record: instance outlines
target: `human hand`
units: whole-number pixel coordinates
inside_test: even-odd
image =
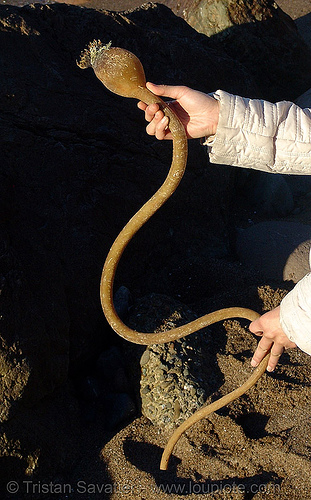
[[[256,335],[262,337],[259,343],[251,361],[251,366],[256,367],[264,357],[271,348],[271,351],[267,369],[270,372],[274,370],[281,356],[285,349],[290,348],[297,347],[296,344],[289,340],[281,327],[280,320],[280,305],[278,307],[266,313],[254,321],[249,326],[249,330]]]
[[[172,98],[174,100],[168,103],[169,107],[175,112],[183,124],[188,138],[196,138],[207,137],[216,133],[219,116],[219,102],[209,95],[199,91],[193,90],[185,86],[178,86],[158,85],[148,82],[146,87],[155,94],[161,96]],[[157,139],[172,139],[172,135],[169,129],[169,120],[160,109],[158,104],[154,104],[148,105],[141,101],[138,104],[139,109],[145,111],[145,118],[149,123],[146,128],[148,135],[155,135]]]

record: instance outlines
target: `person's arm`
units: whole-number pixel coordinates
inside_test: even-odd
[[[298,346],[303,351],[311,356],[311,273],[309,273],[295,285],[295,286],[282,300],[280,306],[265,314],[250,324],[249,328],[251,332],[262,337],[258,345],[251,362],[252,366],[257,366],[264,356],[267,350],[271,349],[271,354],[268,366],[268,371],[273,371],[282,353],[286,349]]]
[[[280,306],[280,323],[283,330],[291,341],[295,342],[300,349],[310,355],[311,355],[311,273],[309,273],[297,283],[293,289],[283,299]]]
[[[213,96],[182,86],[155,85],[148,82],[147,87],[156,94],[174,99],[170,104],[185,126],[188,138],[200,138],[205,136],[211,162],[277,173],[300,174],[311,174],[311,110],[301,108],[290,102],[284,101],[274,104],[263,100],[242,98],[220,90],[214,93]],[[141,102],[137,105],[145,112],[145,116],[149,124],[146,129],[148,134],[154,135],[159,139],[171,139],[168,120],[156,104],[149,106]]]
[[[260,100],[246,99],[238,96],[234,96],[218,90],[215,96],[220,102],[220,110],[219,121],[216,135],[206,141],[209,148],[210,162],[215,163],[221,163],[271,172],[294,174],[311,174],[311,109],[302,109],[290,102],[282,102],[274,104]],[[252,359],[251,366],[257,366],[264,356],[268,349],[272,349],[267,370],[272,372],[278,363],[280,356],[285,349],[297,346],[306,353],[311,354],[311,275],[306,275],[282,301],[280,306],[263,315],[257,320],[250,324],[250,329],[253,333],[262,337]]]
[[[214,94],[215,99],[209,95],[195,91],[186,87],[158,86],[148,83],[150,90],[159,95],[176,99],[170,105],[180,118],[184,125],[189,138],[198,138],[206,135],[211,162],[258,169],[273,172],[311,174],[311,113],[309,109],[303,110],[292,103],[284,102],[273,104],[261,100],[245,99],[219,90]],[[269,348],[272,353],[268,366],[269,372],[274,369],[284,349],[297,346],[311,355],[311,279],[310,275],[300,282],[281,302],[281,306],[263,315],[250,325],[250,331],[262,337],[252,359],[252,365],[257,366]],[[170,139],[169,123],[157,105],[148,106],[141,102],[137,106],[144,111],[148,122],[147,131],[150,135],[154,135],[159,139]]]
[[[263,100],[242,98],[219,90],[213,94],[220,104],[220,110],[218,126],[214,138],[207,139],[210,161],[214,163],[224,164],[256,169],[274,173],[293,174],[311,174],[311,110],[301,108],[290,102],[284,101],[274,104]]]

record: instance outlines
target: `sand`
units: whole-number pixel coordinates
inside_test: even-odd
[[[81,447],[81,461],[71,470],[69,481],[73,489],[69,498],[98,498],[142,500],[195,499],[229,499],[233,500],[288,499],[307,500],[311,498],[311,421],[309,405],[311,394],[311,358],[296,348],[284,353],[274,373],[266,373],[248,393],[195,425],[183,434],[173,451],[167,471],[160,471],[159,466],[163,450],[172,432],[172,428],[156,426],[143,416],[139,416],[114,435],[105,433],[104,410],[86,431]],[[209,364],[216,388],[207,399],[208,403],[228,393],[244,382],[251,373],[250,358],[257,341],[239,321],[231,320],[222,325],[214,325],[207,334],[210,338]],[[248,306],[253,307],[261,301],[262,311],[273,308],[279,302],[286,291],[266,286],[240,292]],[[208,306],[203,301],[196,305],[196,312],[201,315]],[[229,293],[218,301],[236,301],[235,293]],[[140,346],[133,346],[129,352],[133,354]]]
[[[303,500],[311,499],[311,435],[309,402],[311,395],[310,357],[297,349],[293,349],[282,356],[278,367],[273,374],[265,374],[248,393],[226,407],[190,428],[181,438],[174,449],[167,471],[159,471],[159,465],[163,450],[172,432],[170,428],[156,426],[143,416],[137,418],[109,439],[100,420],[94,423],[85,438],[85,453],[70,479],[75,488],[74,498],[81,498],[81,489],[87,488],[89,495],[82,498],[102,498],[99,488],[107,494],[104,498],[141,500],[196,499],[285,499],[289,498]],[[214,356],[220,383],[218,389],[208,398],[209,402],[229,392],[245,381],[251,372],[249,360],[256,341],[236,320],[226,322],[225,329],[220,325],[215,326],[211,333],[215,349]],[[281,293],[268,287],[261,289],[260,295],[265,303],[270,305],[278,302]],[[217,350],[217,343],[223,346]],[[107,443],[101,443],[106,437]]]

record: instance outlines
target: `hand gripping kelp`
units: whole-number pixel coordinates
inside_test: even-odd
[[[99,80],[104,84],[107,89],[120,96],[134,98],[147,104],[157,103],[162,111],[169,119],[169,126],[173,139],[173,147],[171,167],[165,180],[161,186],[152,197],[148,200],[128,222],[116,238],[108,254],[103,269],[100,286],[100,295],[102,307],[107,320],[111,327],[118,335],[131,342],[144,345],[171,342],[195,332],[214,323],[231,318],[242,318],[252,321],[259,317],[258,313],[247,308],[235,307],[214,311],[184,325],[165,332],[155,333],[143,333],[133,330],[123,323],[116,312],[113,301],[113,286],[116,270],[121,257],[129,242],[137,232],[166,201],[171,196],[178,186],[185,171],[187,160],[187,139],[184,127],[167,103],[147,89],[144,70],[140,61],[133,53],[118,47],[112,47],[111,44],[104,45],[99,41],[94,41],[82,52],[80,61],[78,65],[83,69],[91,66]],[[213,412],[221,408],[240,396],[253,386],[265,371],[268,363],[269,354],[268,352],[261,362],[248,379],[239,387],[230,393],[209,405],[201,408],[179,426],[172,435],[164,450],[159,468],[166,471],[169,459],[176,443],[184,431],[197,422]]]

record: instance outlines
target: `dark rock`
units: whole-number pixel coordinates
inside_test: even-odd
[[[259,0],[255,1],[243,0],[239,1],[223,0],[202,0],[198,1],[188,1],[184,11],[184,17],[192,27],[211,37],[212,44],[215,48],[220,46],[232,57],[244,65],[255,80],[261,91],[261,97],[273,101],[286,99],[292,100],[311,87],[311,53],[310,48],[301,37],[298,32],[295,22],[279,8],[274,0]]]
[[[32,403],[39,400],[64,382],[69,372],[76,373],[109,343],[110,330],[106,326],[99,302],[98,291],[101,269],[111,243],[124,224],[164,180],[171,161],[171,147],[146,136],[143,115],[138,113],[135,102],[112,95],[97,80],[92,70],[82,71],[75,65],[81,51],[94,38],[130,49],[142,59],[149,80],[189,84],[206,92],[221,86],[234,93],[255,93],[255,87],[245,70],[221,51],[211,49],[209,41],[162,5],[149,4],[127,15],[96,11],[63,4],[39,5],[20,7],[0,5],[0,40],[5,49],[1,54],[1,94],[0,98],[2,156],[1,176],[14,194],[4,197],[3,238],[4,246],[3,269],[3,369],[8,385],[0,389],[4,420],[24,402]],[[187,249],[204,257],[209,248],[221,247],[225,234],[224,211],[230,180],[230,171],[208,166],[203,148],[194,142],[191,146],[188,171],[176,195],[136,238],[121,262],[122,284],[139,294],[166,287],[169,275],[158,277],[165,258],[168,267]]]
[[[295,23],[300,34],[311,49],[311,13],[309,13],[295,20]]]
[[[109,394],[105,400],[105,410],[106,424],[109,430],[114,430],[122,424],[127,423],[134,417],[136,413],[136,408],[135,404],[129,394],[125,393]]]
[[[311,176],[309,175],[284,175],[283,178],[290,190],[294,199],[308,195],[308,193],[311,193]]]
[[[259,271],[267,279],[272,279],[276,281],[289,280],[295,283],[309,271],[309,254],[311,231],[311,226],[297,222],[283,221],[266,221],[254,225],[240,232],[237,241],[237,253],[243,264],[250,266]]]
[[[73,396],[73,391],[68,383],[60,389],[56,389],[53,394],[48,396],[33,408],[25,407],[23,412],[19,412],[14,419],[11,419],[1,426],[1,440],[0,457],[1,471],[0,482],[1,498],[9,498],[6,494],[7,483],[12,480],[21,481],[17,498],[25,498],[30,495],[38,498],[34,492],[25,493],[23,480],[30,481],[45,471],[50,479],[55,471],[69,470],[79,457],[83,435],[83,429],[80,418],[80,411],[77,400]]]
[[[116,292],[115,292],[113,300],[114,304],[114,306],[119,317],[123,320],[127,317],[129,310],[130,305],[132,301],[130,292],[128,288],[124,286],[120,286]]]
[[[114,346],[109,349],[103,352],[98,359],[96,365],[96,371],[101,380],[102,384],[111,392],[129,392],[129,384],[125,369],[123,358],[121,353],[117,347]]]
[[[82,399],[87,402],[93,402],[97,401],[100,395],[101,389],[99,381],[95,378],[90,376],[88,376],[80,382],[80,394]]]
[[[275,174],[264,172],[250,170],[243,173],[240,177],[240,189],[242,184],[242,187],[244,195],[250,208],[262,216],[269,217],[284,217],[290,214],[294,208],[294,200],[292,191],[290,185],[290,178],[288,183],[286,177],[292,177],[279,174]]]
[[[278,8],[272,0],[258,0],[255,2],[244,0],[236,2],[228,0],[204,0],[194,1],[188,0],[184,9],[184,17],[189,23],[193,27],[198,31],[210,36],[221,32],[236,25],[240,25],[249,23],[253,23],[257,21],[261,22],[271,18]]]
[[[127,16],[61,4],[44,5],[36,4],[19,8],[8,5],[0,5],[0,44],[6,49],[1,52],[0,134],[2,156],[0,176],[4,186],[2,227],[1,308],[2,319],[0,364],[1,368],[0,394],[3,435],[9,431],[23,450],[22,457],[31,455],[34,444],[40,451],[37,467],[43,466],[47,445],[44,426],[39,427],[35,437],[22,431],[34,421],[31,411],[25,416],[25,407],[32,408],[66,382],[69,374],[76,375],[84,371],[96,354],[111,346],[111,332],[104,319],[99,300],[99,282],[104,259],[113,240],[124,224],[164,180],[171,161],[171,144],[161,144],[146,135],[144,117],[138,112],[135,102],[112,95],[98,81],[91,70],[82,71],[75,65],[81,51],[94,38],[130,49],[142,59],[148,78],[159,82],[190,84],[206,92],[221,86],[232,92],[249,93],[256,92],[254,83],[242,67],[223,53],[210,48],[208,39],[196,32],[164,6],[149,5]],[[209,167],[202,147],[197,142],[190,146],[189,168],[177,194],[136,238],[123,257],[120,267],[121,284],[140,294],[166,285],[166,281],[157,274],[165,258],[168,266],[185,249],[185,242],[193,241],[192,248],[202,255],[215,241],[222,242],[225,235],[224,206],[230,180],[230,172]],[[67,451],[58,445],[59,456],[47,469],[51,475],[54,467],[61,467]],[[0,452],[8,460],[20,452],[16,444],[9,449],[1,447]],[[129,396],[125,397],[123,416],[131,414]],[[210,224],[202,235],[202,220]],[[121,285],[117,275],[116,288]],[[200,244],[194,242],[200,234]]]
[[[284,178],[291,190],[294,196],[301,196],[305,195],[311,191],[311,175],[285,175]],[[295,100],[295,103],[303,109],[306,108],[311,108],[311,88],[310,88]]]

